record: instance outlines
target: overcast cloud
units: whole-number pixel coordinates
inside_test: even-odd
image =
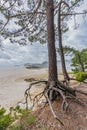
[[[25,46],[21,46],[15,43],[16,44],[11,44],[9,40],[7,39],[4,40],[2,37],[1,40],[0,45],[2,45],[4,49],[0,49],[0,68],[5,68],[11,66],[9,67],[18,66],[22,66],[27,63],[44,63],[42,62],[47,61],[47,46],[46,44],[42,45],[38,42],[38,43],[29,44]],[[67,33],[63,35],[63,45],[66,45],[77,48],[78,49],[87,48],[87,16],[85,16],[85,20],[84,21],[83,16],[77,16],[76,18],[76,22],[78,22],[79,26],[75,31],[74,26],[74,21],[73,19],[68,22],[70,29]],[[76,11],[81,12],[82,12],[82,10],[87,8],[87,0],[85,0],[85,4],[83,5],[81,5],[83,6]],[[11,26],[10,28],[12,28]]]

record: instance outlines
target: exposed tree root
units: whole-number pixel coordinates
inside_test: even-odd
[[[83,81],[83,83],[87,84],[87,81]]]
[[[55,119],[56,119],[61,123],[59,124],[64,125],[62,121],[57,117],[53,109],[51,101],[49,98],[48,94],[49,92],[49,90],[47,90],[45,94],[46,97],[50,107],[50,109]]]
[[[77,81],[77,79],[72,77],[73,78],[68,77],[70,78],[62,80],[60,81],[67,86],[71,85],[70,84],[71,79],[72,80]],[[87,84],[87,81],[85,80],[81,82],[79,83],[82,83]]]
[[[75,92],[76,92],[87,96],[87,93],[83,91],[79,90],[75,90],[74,88]]]
[[[28,108],[28,96],[30,100],[32,100],[30,92],[31,87],[34,85],[41,83],[47,84],[47,81],[37,81],[32,83],[28,86],[30,87],[25,90],[25,95],[24,93],[25,97],[26,109]],[[36,94],[36,98],[34,96],[34,100],[40,95],[41,94],[37,95]],[[33,101],[33,102],[34,102],[35,101]]]
[[[36,103],[38,103],[40,99],[44,96],[45,97],[45,101],[46,105],[48,103],[50,107],[50,109],[55,119],[57,119],[61,124],[62,125],[63,125],[62,121],[57,117],[54,111],[52,106],[52,102],[57,98],[62,97],[63,102],[62,103],[62,111],[65,111],[66,112],[69,108],[70,103],[68,103],[68,99],[71,99],[75,102],[85,107],[87,107],[87,106],[86,102],[85,104],[84,101],[81,100],[76,97],[76,93],[79,93],[87,96],[87,93],[80,90],[76,90],[69,87],[68,87],[61,82],[59,81],[56,83],[52,82],[50,85],[49,82],[45,81],[38,81],[34,82],[30,84],[28,89],[26,89],[25,94],[25,98],[26,108],[28,108],[28,98],[29,96],[30,100],[33,100],[33,107]],[[43,92],[40,93],[33,97],[35,98],[32,99],[31,97],[30,90],[33,85],[40,84],[38,83],[42,83],[45,84],[45,88],[44,88]]]
[[[41,98],[43,97],[44,93],[42,92],[38,94],[33,98],[33,108],[37,102],[38,103]]]

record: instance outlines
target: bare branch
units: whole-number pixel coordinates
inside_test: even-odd
[[[38,0],[38,3],[36,9],[35,8],[34,13],[38,11],[39,7],[41,6],[42,0]]]
[[[77,12],[73,13],[68,13],[64,14],[64,13],[60,15],[62,16],[75,15],[80,15],[87,14],[87,11],[84,12],[76,13]]]
[[[27,15],[28,16],[32,14],[41,14],[46,15],[46,13],[44,12],[37,11],[39,12],[30,12],[20,13],[13,15],[8,16],[9,18],[13,18],[21,16],[23,16]]]
[[[9,18],[6,23],[4,25],[0,31],[1,33],[3,31],[6,26],[9,22]]]
[[[69,8],[69,4],[64,1],[62,1],[61,4],[63,3],[65,5]]]

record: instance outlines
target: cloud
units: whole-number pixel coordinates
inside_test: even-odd
[[[86,20],[85,24],[84,21],[80,23],[79,27],[76,29],[70,28],[70,29],[67,33],[62,36],[64,36],[63,40],[63,44],[66,45],[77,48],[78,49],[80,49],[87,48],[87,27],[86,29],[87,25],[87,18],[86,16]]]
[[[45,61],[47,61],[47,48],[46,44],[42,45],[39,43],[35,43],[31,44],[33,45],[29,44],[25,46],[20,46],[20,45],[16,43],[12,44],[10,43],[9,39],[8,39],[4,41],[3,44],[3,49],[4,47],[3,52],[1,49],[0,52],[0,67],[16,66],[22,66],[27,63],[41,63]]]
[[[78,15],[72,16],[72,18],[68,21],[69,31],[63,35],[63,44],[66,45],[74,47],[78,49],[80,49],[87,48],[87,14],[82,14],[84,15]],[[80,6],[76,8],[75,7],[75,12],[76,12],[80,13],[85,11],[86,10],[87,12],[87,0],[83,0],[85,1],[81,2]],[[75,24],[76,22],[76,27],[77,27],[75,30]]]
[[[33,43],[31,46],[30,42],[28,45],[24,46],[20,46],[20,45],[16,43],[12,44],[10,43],[9,39],[5,39],[7,40],[1,40],[3,41],[3,45],[2,43],[4,50],[2,50],[4,51],[0,50],[0,67],[2,68],[18,66],[22,66],[27,63],[41,63],[45,61],[47,61],[47,45],[45,44],[43,45],[39,43]],[[87,27],[86,29],[87,23],[83,24],[81,24],[77,30],[74,30],[72,29],[68,32],[64,34],[63,45],[67,45],[75,48],[78,49],[86,48],[87,46]],[[59,57],[58,58],[59,60]]]
[[[5,67],[10,67],[8,66],[12,67],[15,66],[19,65],[17,66],[22,66],[27,63],[41,63],[45,61],[47,61],[47,46],[46,44],[42,45],[39,43],[33,43],[31,46],[30,42],[28,45],[24,46],[20,46],[20,45],[16,43],[12,44],[10,43],[9,39],[5,39],[5,41],[2,37],[0,40],[0,45],[2,45],[4,49],[5,50],[0,50],[0,67],[4,68]],[[68,22],[68,23],[70,30],[66,33],[63,35],[63,45],[67,45],[73,47],[75,47],[77,49],[87,48],[87,17],[86,15],[85,20],[84,22],[83,16],[76,16],[76,21],[79,25],[79,26],[75,31],[74,28],[74,17],[69,21]],[[83,0],[85,1],[85,4],[82,4],[81,7],[77,8],[76,7],[76,12],[81,12],[87,8],[87,0]],[[16,24],[14,27],[13,29],[14,22],[14,20],[9,23],[10,24],[11,24],[10,28],[9,28],[10,30],[18,28]],[[4,19],[5,23],[6,22],[4,16],[0,14],[0,19]]]

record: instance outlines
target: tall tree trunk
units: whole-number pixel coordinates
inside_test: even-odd
[[[81,71],[84,72],[85,72],[84,64],[83,63],[81,59],[81,56],[78,52],[78,59],[81,66]]]
[[[48,62],[49,60],[48,64],[49,62],[48,78],[49,83],[56,82],[57,82],[58,79],[57,74],[57,66],[56,55],[55,42],[55,38],[54,23],[54,7],[53,0],[47,0],[46,3],[46,9],[47,23],[47,30],[48,40],[47,38],[48,42]]]
[[[59,6],[58,19],[58,29],[59,43],[59,50],[61,59],[62,69],[64,77],[65,80],[69,80],[69,78],[66,68],[64,55],[63,50],[62,42],[62,38],[61,25],[61,14],[60,16],[61,10],[61,2]]]

